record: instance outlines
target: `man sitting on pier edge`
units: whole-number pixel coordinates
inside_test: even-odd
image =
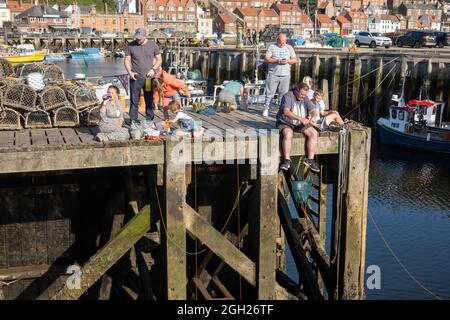
[[[277,121],[275,126],[281,131],[282,137],[282,151],[284,159],[280,166],[281,170],[288,170],[291,164],[290,155],[294,131],[301,132],[306,138],[306,150],[307,158],[304,163],[313,171],[318,172],[319,168],[314,159],[318,140],[318,131],[310,125],[311,118],[315,119],[317,115],[316,109],[307,96],[309,88],[305,83],[301,83],[286,93],[282,98],[279,110],[276,117]]]
[[[151,81],[161,65],[162,61],[161,55],[158,47],[155,42],[147,40],[146,36],[146,32],[144,28],[137,28],[134,38],[135,40],[127,46],[125,53],[124,65],[130,77],[130,109],[129,114],[130,118],[130,122],[137,122],[138,118],[139,100],[141,90],[146,86],[146,81]],[[153,85],[150,90],[144,90],[144,96],[146,108],[145,122],[143,126],[145,128],[152,125],[152,121],[154,117],[153,92]]]

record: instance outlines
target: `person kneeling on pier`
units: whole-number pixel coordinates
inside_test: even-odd
[[[311,118],[311,122],[318,125],[320,129],[325,129],[329,127],[334,121],[339,128],[341,128],[344,126],[344,122],[337,111],[331,110],[325,110],[325,104],[323,100],[323,91],[320,89],[318,89],[314,92],[313,99],[310,101],[315,105],[317,114],[317,118]]]
[[[307,97],[309,87],[305,83],[301,83],[285,94],[282,98],[279,110],[276,117],[277,121],[275,126],[281,131],[282,139],[282,151],[284,159],[280,166],[281,170],[289,170],[291,163],[290,156],[293,136],[295,132],[301,132],[306,138],[306,150],[307,158],[303,163],[313,171],[318,172],[319,168],[314,159],[318,140],[318,132],[311,124],[311,119],[316,118],[317,114],[316,108]]]
[[[203,128],[198,126],[194,119],[184,112],[182,112],[180,104],[176,101],[171,101],[168,106],[169,110],[176,116],[168,121],[171,124],[175,124],[179,127],[175,132],[176,135],[181,136],[191,135],[195,137],[201,136],[205,130]]]
[[[220,112],[223,105],[227,106],[227,111],[236,111],[240,105],[245,111],[248,111],[248,105],[247,101],[248,97],[248,93],[245,86],[246,79],[242,80],[233,80],[228,82],[220,92],[217,98],[216,105],[216,111]]]
[[[116,86],[112,85],[107,89],[107,94],[103,96],[103,101],[100,110],[100,115],[101,119],[98,127],[100,132],[96,135],[95,139],[100,142],[115,141],[121,141],[130,139],[129,130],[126,128],[122,127],[123,121],[124,121],[122,109],[122,103],[119,101],[118,96],[120,92]]]

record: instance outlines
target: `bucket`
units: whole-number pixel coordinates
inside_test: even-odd
[[[311,195],[312,191],[312,181],[310,180],[293,180],[295,181],[291,181],[292,190],[294,195],[294,199],[297,203],[306,204],[310,195]]]

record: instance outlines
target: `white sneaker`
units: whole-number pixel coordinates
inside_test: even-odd
[[[265,109],[264,110],[262,114],[263,117],[268,117],[269,115],[269,109],[267,108]]]
[[[152,122],[154,121],[148,120],[144,120],[142,123],[142,128],[143,130],[151,128],[152,129],[156,129],[156,127],[154,123]]]

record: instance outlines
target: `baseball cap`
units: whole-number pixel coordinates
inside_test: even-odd
[[[136,29],[134,37],[134,39],[138,40],[142,39],[146,37],[146,33],[145,29],[141,27],[141,28]]]

